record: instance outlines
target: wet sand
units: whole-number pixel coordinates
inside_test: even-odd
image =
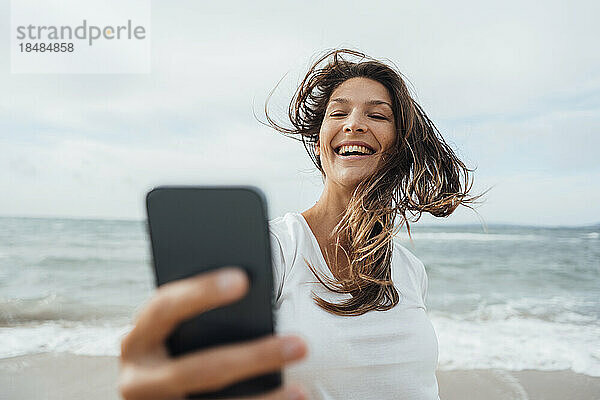
[[[101,357],[81,356],[63,353],[44,353],[33,355],[21,356],[0,360],[0,400],[81,400],[116,400],[121,398],[117,390],[118,358],[105,356]],[[539,371],[535,370],[509,371],[494,369],[473,370],[437,371],[440,399],[445,400],[571,400],[600,400],[600,377],[591,377],[569,371]]]

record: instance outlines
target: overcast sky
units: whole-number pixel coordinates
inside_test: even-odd
[[[9,56],[9,1],[0,1],[0,28],[0,96],[0,215],[124,218],[144,219],[144,194],[156,184],[253,184],[266,191],[271,217],[309,208],[318,198],[322,188],[319,172],[313,167],[301,143],[288,139],[255,121],[253,107],[259,115],[269,91],[285,76],[272,100],[272,113],[283,120],[291,93],[315,57],[328,48],[346,46],[393,61],[407,79],[417,101],[468,166],[476,167],[474,192],[494,186],[477,212],[485,222],[544,225],[572,225],[600,223],[600,54],[598,50],[600,3],[596,1],[508,1],[492,3],[479,1],[295,2],[210,2],[200,1],[152,2],[152,73],[124,75],[80,74],[47,75],[11,74]],[[465,208],[439,223],[480,223],[478,215]],[[424,217],[421,221],[434,223],[437,219]]]

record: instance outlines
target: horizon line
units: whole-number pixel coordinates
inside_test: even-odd
[[[129,222],[145,222],[146,218],[116,217],[74,216],[29,215],[0,215],[0,219],[42,219],[49,220],[53,219],[58,220],[100,221]],[[507,222],[495,222],[475,223],[452,223],[443,221],[439,221],[444,225],[457,227],[462,226],[504,226],[527,227],[556,228],[583,228],[600,227],[600,221],[594,223],[567,225],[553,224],[555,225],[529,224],[523,224]],[[428,222],[424,223],[414,222],[410,222],[410,226],[431,227],[439,227],[439,224]]]

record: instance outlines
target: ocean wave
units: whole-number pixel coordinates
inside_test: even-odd
[[[47,296],[33,299],[0,299],[0,326],[9,326],[29,322],[51,321],[55,320],[68,321],[78,321],[99,320],[130,316],[130,312],[122,307],[114,306],[105,306],[101,307],[84,304],[79,303],[65,297],[52,294]]]
[[[600,335],[600,326],[584,326],[519,318],[473,322],[449,318],[432,311],[430,317],[438,338],[439,350],[438,368],[442,370],[471,369],[496,369],[519,370],[527,369],[550,370],[570,369],[576,372],[592,376],[600,376],[600,350],[597,345],[597,339]],[[120,343],[124,336],[134,327],[130,324],[109,324],[74,323],[69,325],[56,322],[46,322],[37,325],[12,327],[0,329],[0,358],[44,352],[64,352],[81,355],[102,356],[118,356],[120,352]]]
[[[469,321],[450,318],[431,311],[430,316],[438,337],[439,349],[439,369],[444,370],[494,368],[512,370],[534,369],[543,370],[557,370],[568,369],[591,376],[600,376],[600,350],[597,345],[597,341],[600,336],[600,327],[596,325],[583,326],[574,324],[544,321],[539,319],[523,318],[495,319],[484,321]]]
[[[538,241],[547,239],[543,236],[530,234],[504,234],[480,233],[458,232],[423,232],[410,233],[413,239],[414,240],[445,241],[527,241]],[[408,237],[398,237],[398,239],[402,241],[409,241]]]
[[[568,311],[557,309],[550,309],[547,305],[534,307],[528,309],[515,307],[510,304],[500,304],[496,305],[490,305],[481,308],[473,312],[467,319],[479,321],[502,320],[507,320],[512,318],[531,319],[537,319],[550,322],[568,323],[577,324],[590,324],[598,321],[597,317],[593,315],[587,315],[572,311]]]
[[[125,257],[121,254],[117,254],[113,255],[108,253],[102,256],[98,255],[91,256],[87,254],[63,256],[43,256],[34,261],[33,264],[40,267],[73,266],[79,267],[89,265],[106,265],[112,263],[120,263],[118,264],[128,263],[132,265],[148,264],[151,260],[150,258],[136,255],[128,257]]]
[[[120,341],[134,327],[130,325],[122,325],[100,324],[96,325],[84,324],[73,324],[69,326],[56,322],[46,322],[40,325],[5,328],[0,329],[0,358],[4,358],[44,352],[65,352],[80,355],[103,356],[118,356],[120,352]]]
[[[556,296],[548,299],[530,298],[525,297],[514,299],[508,299],[500,303],[488,304],[486,300],[481,300],[473,310],[460,313],[436,311],[440,316],[459,321],[475,322],[500,321],[514,319],[535,319],[550,322],[580,325],[587,325],[594,324],[600,326],[599,311],[593,312],[596,306],[595,302]],[[464,296],[455,299],[465,302]],[[455,303],[454,307],[459,307]]]

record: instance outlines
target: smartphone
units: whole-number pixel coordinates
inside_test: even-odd
[[[244,298],[232,304],[206,312],[181,323],[166,340],[165,344],[172,357],[209,347],[245,341],[274,333],[273,308],[273,281],[266,198],[259,188],[251,186],[160,186],[147,193],[146,200],[148,230],[152,247],[153,263],[157,286],[179,279],[184,279],[208,271],[230,265],[242,267],[249,276],[250,288]],[[237,383],[217,392],[188,394],[186,398],[222,398],[235,396],[240,397],[256,395],[281,386],[281,370]]]

